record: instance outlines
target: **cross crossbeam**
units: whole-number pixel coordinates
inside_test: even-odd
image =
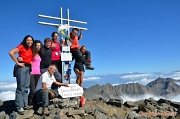
[[[67,18],[63,18],[62,12],[62,8],[61,6],[60,13],[60,17],[56,17],[44,15],[39,14],[38,17],[51,19],[55,20],[59,20],[60,22],[60,24],[53,23],[43,22],[39,21],[41,22],[37,22],[42,25],[54,26],[59,27],[61,25],[63,25],[64,21],[67,22],[68,28],[67,33],[69,34],[70,31],[68,30],[71,28],[76,28],[84,30],[88,30],[87,28],[75,26],[71,26],[70,23],[71,22],[77,23],[80,24],[87,24],[87,22],[75,20],[70,19],[69,14],[69,9],[67,9]],[[64,84],[66,80],[69,84],[70,82],[71,66],[72,56],[70,52],[70,46],[62,46],[61,58],[62,60],[62,80]]]

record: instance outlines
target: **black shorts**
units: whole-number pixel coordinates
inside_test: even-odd
[[[81,71],[85,72],[84,65],[81,63],[77,63],[75,62],[74,66],[74,70],[77,69],[80,71]]]

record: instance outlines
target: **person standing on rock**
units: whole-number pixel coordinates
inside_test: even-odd
[[[36,101],[36,99],[34,95],[35,93],[35,88],[39,79],[41,75],[40,68],[41,57],[40,56],[42,53],[42,45],[41,41],[37,40],[35,40],[32,48],[33,55],[31,69],[33,70],[29,73],[31,74],[30,79],[30,91],[28,97],[28,105],[34,105]],[[18,61],[23,61],[23,58],[22,57],[18,57]]]
[[[36,103],[36,99],[34,95],[35,93],[35,88],[39,79],[41,75],[40,68],[41,57],[40,56],[42,53],[42,45],[41,41],[37,40],[35,40],[33,47],[33,54],[32,65],[31,69],[32,68],[31,74],[30,87],[30,92],[28,96],[28,104],[30,105],[34,105]]]
[[[64,83],[57,82],[54,76],[54,72],[56,71],[56,65],[52,64],[48,67],[48,71],[47,71],[41,75],[40,79],[38,81],[36,88],[36,95],[42,99],[42,108],[43,106],[42,114],[45,115],[49,115],[49,113],[50,113],[48,109],[49,103],[49,95],[51,99],[52,98],[58,97],[59,93],[58,95],[58,92],[51,89],[52,84],[55,83],[56,85],[63,86],[69,86],[66,84],[62,84]]]
[[[21,44],[15,48],[10,51],[9,54],[12,59],[16,64],[14,73],[15,73],[16,80],[17,82],[17,86],[15,96],[15,105],[18,113],[22,115],[25,113],[24,110],[25,109],[29,109],[28,102],[28,91],[30,83],[30,76],[32,60],[33,55],[32,50],[32,48],[34,40],[32,36],[28,35],[26,36],[25,36]],[[23,59],[23,61],[18,61],[16,57],[15,56],[16,53],[18,53],[20,58],[21,56]]]

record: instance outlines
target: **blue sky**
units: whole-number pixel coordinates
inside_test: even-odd
[[[82,0],[72,1],[52,0],[47,1],[41,0],[36,1],[34,0],[30,1],[18,0],[16,1],[0,0],[0,28],[1,48],[0,52],[1,56],[0,61],[0,81],[14,80],[12,73],[14,63],[11,59],[8,54],[9,51],[19,45],[22,40],[26,35],[30,34],[36,39],[43,41],[45,37],[50,37],[52,32],[58,30],[54,27],[41,25],[38,24],[39,21],[44,21],[56,23],[60,21],[49,20],[38,17],[38,14],[42,14],[59,17],[60,13],[60,7],[63,7],[63,18],[66,13],[66,9],[70,8],[70,19],[82,20],[89,23],[86,25],[79,25],[88,28],[88,31],[83,31],[83,38],[79,43],[82,45],[86,45],[91,52],[92,56],[92,65],[96,69],[93,71],[86,71],[84,75],[88,76],[101,74],[114,73],[139,72],[168,72],[178,70],[180,69],[180,55],[179,51],[180,41],[180,0],[113,0],[115,1],[95,0],[88,1]]]

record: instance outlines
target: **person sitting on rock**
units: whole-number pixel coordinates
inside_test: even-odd
[[[58,92],[51,89],[51,86],[54,82],[56,85],[63,86],[68,86],[68,84],[64,84],[56,81],[55,76],[54,78],[54,73],[56,70],[56,66],[53,64],[52,64],[48,67],[48,71],[47,71],[41,75],[40,79],[38,81],[36,88],[36,93],[37,97],[41,98],[42,100],[42,108],[43,106],[42,114],[45,115],[49,115],[50,112],[49,111],[47,107],[49,106],[49,95],[51,99],[52,98],[58,97]]]

